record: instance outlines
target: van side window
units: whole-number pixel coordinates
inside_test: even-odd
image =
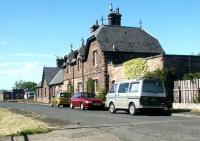
[[[115,84],[113,85],[112,86],[110,90],[110,93],[115,93],[116,92],[117,84]]]
[[[129,92],[138,92],[139,88],[139,82],[134,82],[136,83],[131,83],[130,86]]]
[[[129,83],[123,83],[119,85],[118,93],[127,93],[128,91]]]

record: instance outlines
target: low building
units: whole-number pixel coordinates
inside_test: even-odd
[[[44,67],[43,69],[42,78],[41,82],[37,85],[37,102],[42,102],[47,103],[49,102],[51,97],[53,93],[52,94],[52,89],[50,89],[49,85],[50,83],[59,71],[61,69],[57,67]]]

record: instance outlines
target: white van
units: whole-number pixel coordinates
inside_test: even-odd
[[[132,115],[136,114],[137,110],[146,108],[157,109],[167,109],[167,105],[166,102],[167,100],[165,91],[164,86],[161,80],[157,79],[148,79],[142,78],[142,79],[135,80],[137,79],[132,80],[124,81],[118,83],[114,83],[109,91],[106,96],[106,107],[108,107],[110,112],[114,113],[118,110],[126,110]]]

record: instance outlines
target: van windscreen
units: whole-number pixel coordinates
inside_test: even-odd
[[[159,93],[164,93],[164,88],[163,90],[162,82],[159,80],[144,80],[143,85],[143,92]]]

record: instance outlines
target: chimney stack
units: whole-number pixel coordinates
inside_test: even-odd
[[[119,8],[116,8],[116,11],[113,11],[113,8],[111,3],[110,7],[110,11],[108,15],[108,24],[111,25],[116,25],[121,26],[121,16],[122,16],[119,11]]]
[[[98,20],[96,20],[96,22],[90,29],[90,33],[93,33],[94,32],[100,27],[98,23]]]

